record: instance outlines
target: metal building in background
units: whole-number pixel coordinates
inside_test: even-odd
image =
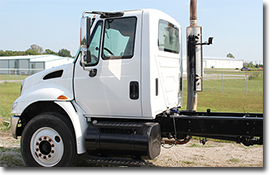
[[[73,62],[74,58],[55,56],[57,55],[28,55],[26,56],[8,56],[0,57],[0,74],[13,74],[28,75],[33,74],[40,71],[65,64]]]
[[[204,57],[203,60],[203,68],[220,68],[237,69],[235,68],[241,69],[243,67],[244,61],[245,60],[240,59],[236,59],[224,57]],[[187,57],[183,56],[183,73],[186,77],[187,71],[186,62],[186,58]]]
[[[212,57],[204,57],[203,63],[203,67],[206,68],[224,68],[237,69],[235,68],[241,69],[243,66],[244,61],[239,59],[230,58]]]

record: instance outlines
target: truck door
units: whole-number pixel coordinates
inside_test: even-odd
[[[78,58],[75,67],[74,83],[75,97],[76,102],[79,104],[86,113],[86,116],[90,117],[129,118],[127,117],[138,118],[142,115],[141,107],[140,84],[140,60],[141,26],[141,10],[137,16],[135,11],[134,15],[127,14],[122,17],[102,19],[95,20],[91,31],[91,43],[89,49],[90,49],[92,62],[86,65],[84,71],[81,65],[80,58]]]

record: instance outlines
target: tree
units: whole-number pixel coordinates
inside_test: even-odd
[[[39,53],[38,52],[34,50],[29,49],[25,51],[27,55],[39,55]]]
[[[13,51],[7,50],[5,52],[5,56],[13,56]]]
[[[51,54],[55,55],[57,54],[53,51],[49,49],[46,49],[45,52],[45,54]]]
[[[42,54],[43,52],[43,48],[39,46],[36,44],[32,44],[28,50],[32,50],[37,52],[38,54]]]
[[[232,58],[236,58],[230,53],[228,53],[226,57]]]
[[[69,50],[62,48],[64,49],[62,49],[58,51],[58,55],[64,57],[71,57],[70,52]]]
[[[5,52],[2,50],[0,50],[0,56],[5,56]]]
[[[5,50],[7,51],[0,50],[0,56],[16,56],[27,55],[25,51],[17,51]]]
[[[247,67],[252,68],[254,67],[254,65],[252,61],[248,63],[247,66]]]

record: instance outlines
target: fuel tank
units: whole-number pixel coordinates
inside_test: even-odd
[[[117,122],[99,121],[95,120],[90,123],[85,136],[85,145],[87,153],[94,156],[115,157],[128,157],[136,159],[152,159],[160,154],[161,144],[161,132],[159,123],[147,122]]]

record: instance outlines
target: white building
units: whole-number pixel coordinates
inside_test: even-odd
[[[231,58],[225,57],[227,58],[214,57],[216,58],[212,57],[206,57],[205,59],[204,57],[203,66],[205,68],[231,68],[235,69],[237,68],[241,69],[243,66],[243,62],[244,64],[243,60]]]
[[[0,57],[0,74],[16,74],[14,73],[21,74],[31,74],[47,69],[65,64],[73,62],[74,58],[55,56],[57,55],[29,55],[25,56],[8,56]]]
[[[237,68],[241,69],[243,66],[244,61],[240,59],[227,58],[215,57],[204,57],[203,62],[203,68],[231,68],[235,69]],[[183,60],[183,74],[186,74],[187,72],[187,68],[186,70],[187,64],[186,58],[184,55]]]

